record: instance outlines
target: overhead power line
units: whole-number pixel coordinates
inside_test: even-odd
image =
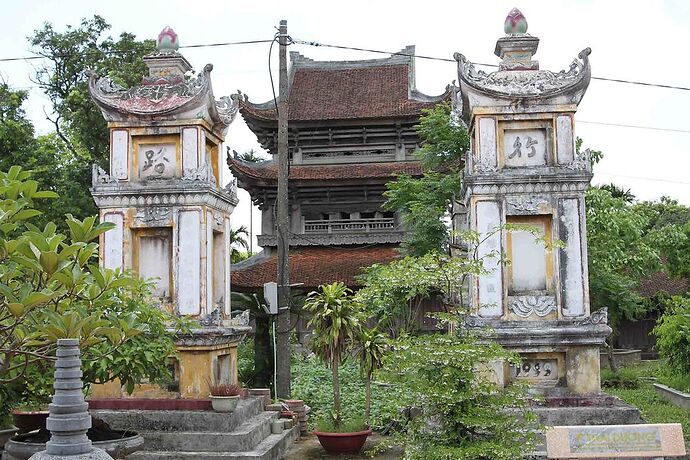
[[[292,40],[292,43],[312,46],[317,47],[325,47],[337,49],[350,50],[390,55],[398,55],[430,60],[455,63],[454,59],[407,53],[386,51],[367,48],[355,47],[322,43],[314,41],[296,40]],[[597,80],[651,87],[680,90],[685,91],[690,91],[690,87],[657,83],[644,82],[640,81],[613,78],[592,76],[592,79]],[[273,42],[272,38],[265,40],[254,40],[230,42],[225,42],[180,46],[180,48],[186,49],[255,44]],[[37,55],[31,56],[4,58],[0,58],[0,62],[24,61],[44,59],[49,57]],[[475,65],[497,68],[498,65],[476,62]],[[115,54],[124,53],[124,51],[113,51],[107,54]],[[55,55],[58,57],[67,57],[70,55]]]
[[[252,40],[246,41],[226,42],[203,44],[197,44],[180,46],[179,48],[189,49],[198,48],[243,45],[265,43],[269,43],[273,41],[272,39],[270,40]],[[24,61],[44,59],[48,59],[48,56],[37,55],[35,56],[16,57],[8,58],[0,58],[0,62]],[[111,51],[104,53],[108,54],[123,54],[128,51]],[[54,57],[68,57],[73,56],[73,54],[58,54]]]
[[[684,181],[679,181],[666,179],[638,176],[621,175],[616,173],[611,173],[604,171],[600,171],[595,168],[595,174],[601,174],[609,176],[623,178],[650,181],[667,183],[687,185],[690,185],[690,182]]]
[[[365,48],[326,44],[313,41],[295,40],[294,43],[318,47],[325,47],[339,49],[359,51],[391,55],[398,55],[445,62],[451,62],[456,63],[455,59],[444,58],[399,52],[392,52]],[[645,82],[622,79],[618,79],[592,76],[592,79],[611,82],[631,84],[644,86],[690,91],[690,87]],[[474,62],[473,64],[483,66],[497,68],[499,65]]]
[[[576,122],[586,124],[590,124],[607,126],[627,128],[638,129],[652,130],[661,131],[683,133],[690,133],[690,130],[670,128],[652,127],[648,126],[624,124],[604,122],[592,121],[576,120]]]

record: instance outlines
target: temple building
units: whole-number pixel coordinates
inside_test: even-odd
[[[290,53],[288,136],[290,163],[289,178],[290,228],[290,282],[307,290],[339,280],[352,287],[357,287],[356,277],[364,266],[392,261],[398,254],[396,249],[405,237],[399,214],[382,209],[386,184],[400,174],[421,175],[421,166],[413,153],[420,143],[415,127],[423,111],[448,98],[448,93],[435,97],[424,95],[415,89],[414,46],[409,46],[385,59],[350,61],[314,61],[295,52]],[[276,100],[254,105],[245,97],[240,103],[240,113],[261,144],[276,159],[255,163],[244,162],[236,157],[228,157],[228,163],[240,186],[249,192],[253,202],[262,212],[262,229],[257,242],[265,249],[259,254],[232,267],[232,291],[259,291],[265,283],[276,280],[277,252],[275,205],[277,186],[277,123]]]

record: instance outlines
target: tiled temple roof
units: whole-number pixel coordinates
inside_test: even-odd
[[[440,101],[448,97],[448,92],[436,97],[428,96],[418,92],[415,88],[414,67],[414,45],[404,49],[399,53],[388,58],[362,61],[314,61],[296,53],[291,53],[292,68],[290,81],[289,104],[289,121],[311,121],[386,118],[394,118],[420,115],[422,109],[431,108]],[[272,121],[277,119],[274,100],[258,105],[245,100],[240,103],[240,110],[245,118]]]
[[[396,249],[397,245],[377,245],[357,248],[334,248],[323,247],[294,249],[289,251],[290,269],[290,284],[301,284],[301,288],[316,288],[320,285],[340,281],[351,287],[359,286],[354,277],[362,273],[362,269],[377,263],[387,263],[399,257]],[[231,284],[233,290],[256,289],[262,288],[265,283],[277,280],[277,255],[266,256],[262,253],[232,267]]]
[[[290,165],[289,180],[322,180],[343,179],[392,178],[397,174],[422,175],[422,168],[419,161],[406,161],[402,162],[391,162],[326,165]],[[277,181],[277,163],[270,161],[255,163],[246,162],[233,158],[228,158],[228,164],[233,174],[239,178],[244,177],[261,180]]]

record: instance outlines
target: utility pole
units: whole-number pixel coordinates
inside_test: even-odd
[[[289,291],[289,261],[288,257],[289,245],[288,181],[288,88],[287,65],[287,20],[281,20],[279,30],[279,87],[278,120],[278,185],[276,202],[277,210],[278,256],[277,272],[278,296],[278,304],[276,349],[276,393],[279,398],[289,398],[291,391],[290,344],[289,338],[290,326]]]

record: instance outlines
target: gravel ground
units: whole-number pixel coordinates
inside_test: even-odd
[[[379,443],[382,437],[378,434],[374,433],[368,439],[361,453],[357,455],[331,455],[326,453],[320,445],[316,436],[312,434],[302,437],[293,445],[284,460],[330,460],[334,459],[343,460],[351,460],[368,459],[372,458],[380,460],[398,460],[403,457],[402,450],[395,448],[389,449],[373,457],[367,456],[365,452]]]

